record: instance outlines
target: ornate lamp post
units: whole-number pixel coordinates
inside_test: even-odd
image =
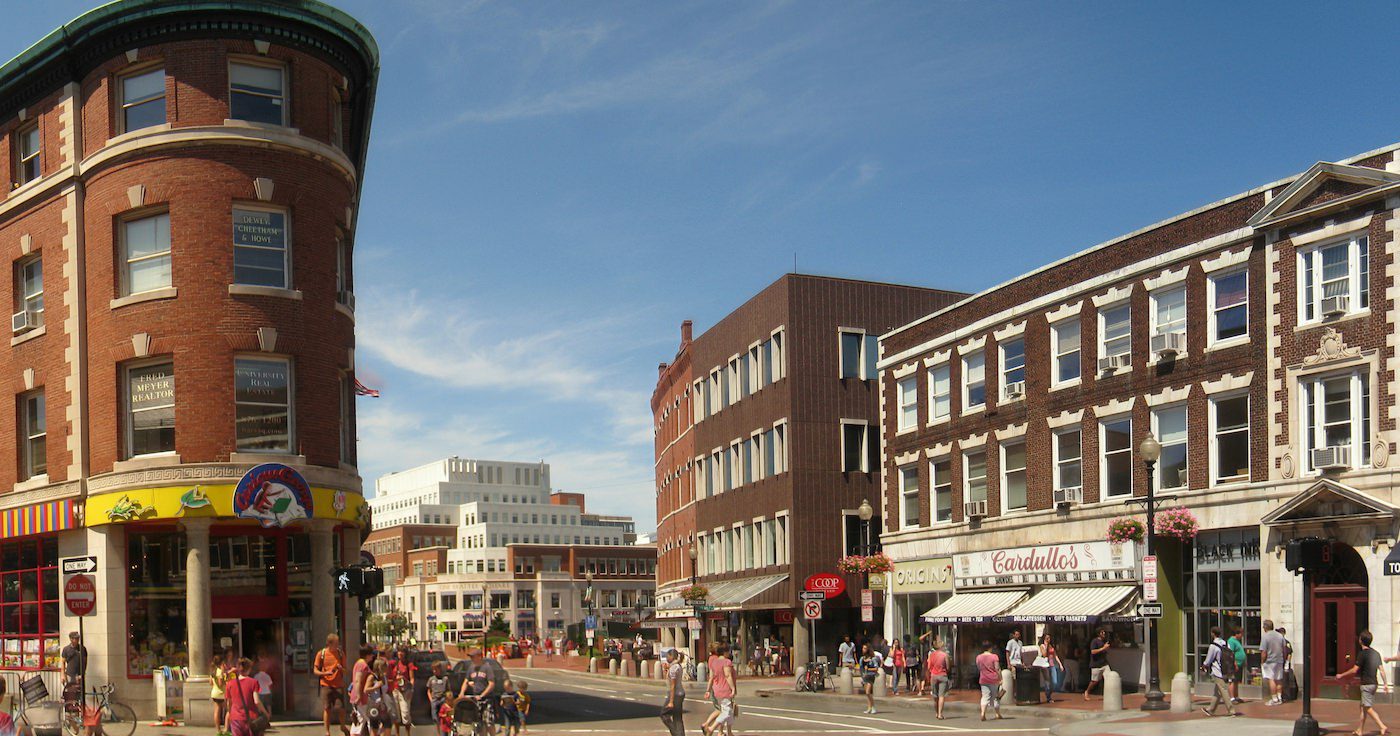
[[[870,522],[873,516],[873,509],[866,498],[864,499],[858,509],[858,513],[862,526],[862,541],[860,553],[863,557],[871,554],[871,546],[869,536],[869,530]]]
[[[696,644],[693,650],[693,656],[697,656],[704,652],[700,646],[701,640],[699,635],[703,630],[703,612],[698,602],[692,602],[693,617],[701,624],[701,628],[697,630],[697,635],[694,640]],[[688,550],[688,554],[691,564],[691,577],[692,587],[698,585],[698,549],[696,543],[692,542]]]
[[[1161,455],[1161,444],[1149,433],[1140,444],[1139,453],[1146,467],[1147,472],[1146,525],[1146,555],[1155,559],[1155,466]],[[1149,685],[1146,699],[1141,707],[1143,711],[1167,711],[1169,706],[1160,687],[1158,652],[1158,644],[1155,629],[1155,618],[1148,618],[1145,623],[1149,646]]]
[[[596,592],[593,587],[594,577],[592,570],[585,573],[586,584],[585,601],[589,617],[595,616],[595,602]],[[591,658],[594,654],[594,639],[589,639],[589,655]],[[595,639],[596,637],[596,627],[595,629]]]

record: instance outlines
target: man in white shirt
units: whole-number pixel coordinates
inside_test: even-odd
[[[1005,645],[1005,649],[1008,667],[1014,670],[1024,667],[1023,656],[1023,646],[1021,640],[1021,632],[1019,629],[1013,631],[1010,638]]]
[[[842,667],[853,667],[855,664],[855,646],[851,640],[851,636],[846,635],[838,648],[839,660]]]

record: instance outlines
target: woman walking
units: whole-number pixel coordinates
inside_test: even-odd
[[[990,640],[982,642],[983,652],[976,657],[976,664],[979,674],[979,683],[981,690],[980,716],[982,721],[986,720],[989,705],[998,720],[1003,718],[1000,712],[1000,692],[1001,686],[1000,659],[994,651],[995,646]]]
[[[883,675],[883,659],[879,652],[872,649],[869,643],[862,645],[862,653],[857,665],[861,677],[862,685],[867,702],[867,708],[863,713],[870,714],[876,714],[873,692],[876,680]]]
[[[891,657],[893,661],[893,675],[891,695],[898,695],[901,681],[904,677],[907,665],[906,653],[902,642],[896,640],[891,651]]]
[[[667,694],[659,717],[671,736],[684,736],[685,732],[683,720],[685,694],[682,677],[683,670],[682,663],[683,656],[679,650],[673,648],[666,652],[666,664]]]
[[[252,723],[260,717],[271,717],[262,701],[257,680],[251,676],[252,662],[245,657],[238,661],[236,671],[226,685],[226,696],[229,708],[228,724],[231,736],[256,736],[257,732]]]
[[[935,703],[935,710],[936,718],[940,720],[944,719],[943,710],[950,683],[948,664],[948,657],[941,639],[935,638],[925,663],[925,670],[930,691]]]
[[[1039,669],[1042,687],[1048,704],[1054,702],[1053,694],[1059,691],[1061,686],[1064,666],[1059,657],[1050,634],[1045,632],[1037,645],[1038,655],[1033,665]]]
[[[210,663],[211,683],[210,697],[215,709],[215,722],[217,734],[223,735],[227,732],[226,724],[227,720],[226,696],[227,673],[224,667],[223,654],[215,654]]]

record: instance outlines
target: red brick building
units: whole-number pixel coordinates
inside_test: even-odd
[[[58,616],[59,557],[95,555],[98,610],[85,624],[92,682],[112,682],[123,699],[151,711],[153,668],[190,665],[194,723],[207,716],[207,667],[216,644],[275,664],[279,709],[310,711],[309,656],[328,632],[359,628],[353,606],[341,610],[326,570],[342,558],[354,560],[365,521],[355,454],[353,242],[378,66],[378,49],[365,27],[319,2],[127,2],[105,4],[56,30],[0,68],[0,174],[9,180],[0,197],[0,247],[6,248],[13,318],[9,352],[0,358],[14,400],[0,403],[0,438],[16,455],[0,468],[0,575],[21,581],[21,598],[0,603],[0,669],[51,671],[73,621]]]
[[[675,540],[657,546],[657,591],[669,599],[676,598],[698,572],[689,555],[695,532],[695,479],[694,466],[696,455],[693,430],[694,416],[692,386],[694,379],[690,355],[693,324],[688,320],[682,323],[680,345],[673,361],[658,365],[658,382],[651,400],[651,411],[656,422],[655,451],[657,540]],[[684,621],[671,621],[670,626],[684,625]]]

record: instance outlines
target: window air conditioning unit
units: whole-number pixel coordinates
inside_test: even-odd
[[[1179,332],[1169,332],[1154,335],[1151,340],[1151,349],[1154,354],[1163,359],[1173,358],[1186,351],[1186,334]]]
[[[1025,393],[1025,381],[1009,382],[1004,386],[1004,398],[1009,401],[1016,400],[1023,398]]]
[[[1131,357],[1129,353],[1104,357],[1099,359],[1099,368],[1100,372],[1107,372],[1130,367],[1131,363]]]
[[[964,516],[969,519],[976,518],[981,518],[987,516],[987,501],[985,500],[966,502],[964,505]]]
[[[1351,446],[1329,446],[1331,447],[1315,448],[1311,450],[1311,461],[1314,468],[1322,471],[1351,469]]]
[[[1083,504],[1083,490],[1082,486],[1076,486],[1053,490],[1053,502],[1058,506],[1077,504]]]
[[[1346,314],[1349,310],[1349,295],[1338,295],[1336,296],[1324,297],[1321,302],[1321,312],[1323,317],[1334,317]]]
[[[39,326],[39,313],[26,310],[12,315],[12,332],[15,334],[23,333],[36,328]]]

